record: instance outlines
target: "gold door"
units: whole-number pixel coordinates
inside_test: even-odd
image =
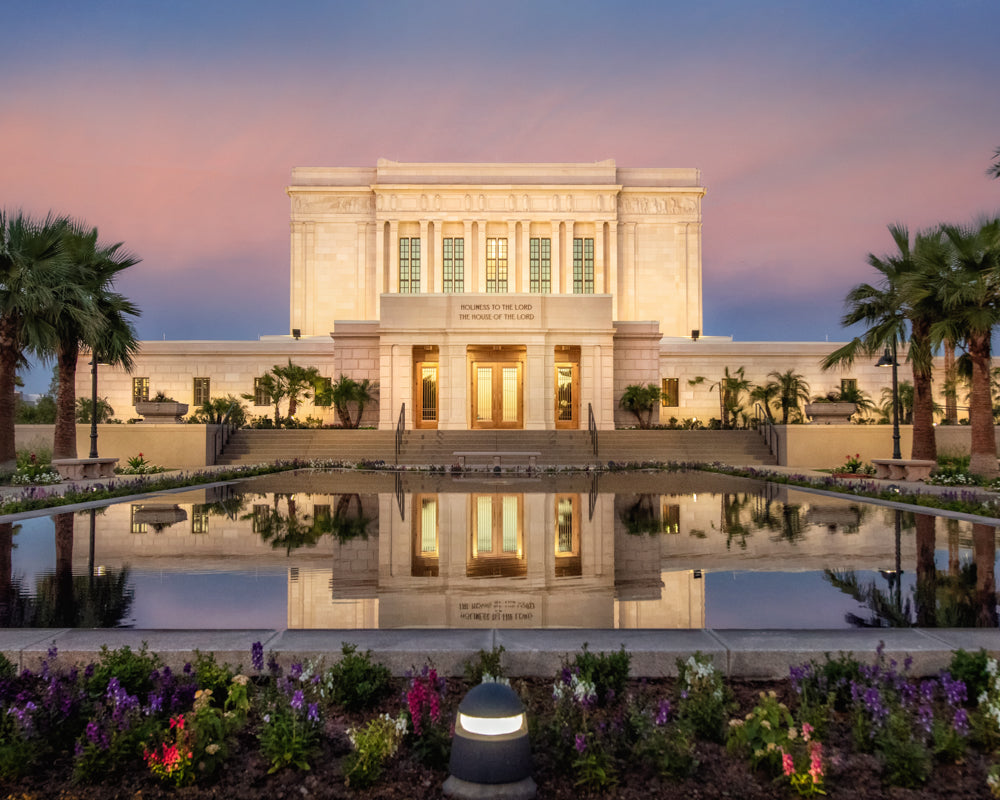
[[[519,362],[493,362],[473,361],[471,370],[472,382],[472,427],[478,429],[523,428],[523,365]]]
[[[574,429],[579,428],[579,374],[578,363],[557,363],[555,367],[555,428],[560,429]]]
[[[438,362],[417,362],[414,371],[416,382],[414,394],[415,399],[414,424],[416,428],[437,428],[438,424]]]

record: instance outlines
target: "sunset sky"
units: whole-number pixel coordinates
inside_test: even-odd
[[[993,0],[781,2],[544,2],[278,2],[178,0],[171,2],[35,2],[4,7],[0,70],[0,206],[43,215],[50,210],[81,218],[143,259],[119,285],[143,310],[137,328],[143,339],[253,339],[261,334],[288,333],[289,201],[284,192],[293,166],[373,166],[379,157],[405,161],[585,162],[613,158],[619,166],[699,167],[708,192],[703,205],[704,332],[751,340],[843,340],[839,323],[845,292],[870,276],[865,255],[890,251],[887,224],[902,221],[913,230],[939,222],[967,222],[1000,209],[1000,182],[984,175],[1000,142],[1000,4]],[[49,370],[35,370],[27,391],[45,390]]]

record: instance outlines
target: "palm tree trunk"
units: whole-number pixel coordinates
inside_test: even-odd
[[[0,317],[0,470],[12,471],[16,468],[15,416],[16,369],[18,364],[17,331],[18,324],[8,317]]]
[[[56,406],[56,416],[53,445],[53,458],[77,458],[76,425],[76,405],[75,380],[79,351],[79,344],[74,341],[61,344],[57,354],[57,365],[59,385]],[[92,409],[92,413],[96,413],[96,409]]]
[[[932,377],[929,348],[929,323],[921,319],[912,321],[911,356],[917,355],[914,351],[919,349],[926,357],[926,363],[917,363],[925,360],[913,357],[913,382],[914,388],[912,417],[912,444],[911,459],[936,460],[936,444],[933,417]]]
[[[917,549],[916,572],[916,624],[921,627],[936,627],[936,618],[937,570],[935,560],[935,533],[936,517],[928,514],[916,514],[916,543]]]
[[[973,524],[972,528],[974,559],[976,570],[976,608],[977,616],[976,627],[996,628],[998,623],[996,604],[996,584],[994,567],[996,555],[996,532],[994,526],[981,524]]]
[[[988,478],[998,477],[997,455],[993,421],[990,365],[990,334],[978,332],[969,336],[968,349],[972,365],[972,375],[969,412],[971,443],[970,472]]]
[[[56,584],[55,607],[55,616],[58,624],[71,627],[75,627],[76,611],[74,600],[72,562],[74,535],[74,513],[63,513],[54,516],[56,560],[55,580]]]
[[[957,373],[954,342],[947,339],[944,343],[945,384],[949,389],[945,396],[945,418],[952,424],[958,424],[956,387]]]

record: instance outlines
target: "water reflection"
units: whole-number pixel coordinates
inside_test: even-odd
[[[108,507],[92,517],[67,514],[0,526],[0,622],[3,626],[389,628],[421,627],[790,628],[862,626],[996,626],[996,528],[913,514],[723,476],[631,473],[602,476],[600,487],[586,476],[528,478],[468,476],[380,475],[350,472],[272,476],[232,488],[193,491]]]

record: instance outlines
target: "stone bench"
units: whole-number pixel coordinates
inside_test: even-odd
[[[466,458],[492,458],[494,468],[500,468],[503,457],[523,459],[527,457],[529,469],[534,469],[536,466],[536,460],[542,453],[535,451],[494,451],[457,451],[452,453],[458,460],[458,465],[463,468],[466,462]]]
[[[63,479],[76,480],[85,479],[110,478],[114,476],[114,471],[118,458],[105,457],[99,458],[53,459],[51,463]]]
[[[936,461],[929,460],[895,459],[872,459],[872,463],[876,470],[875,477],[881,479],[912,481],[924,481],[929,477],[931,472],[937,465]]]

